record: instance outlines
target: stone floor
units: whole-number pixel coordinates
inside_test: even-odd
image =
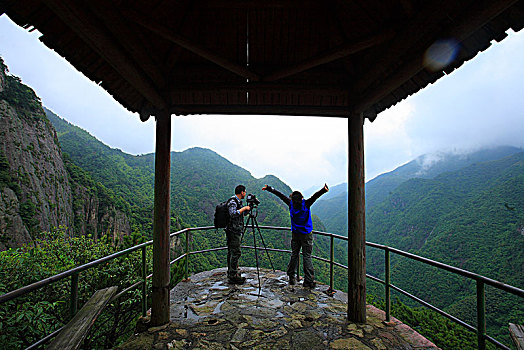
[[[165,326],[146,329],[130,338],[120,349],[367,349],[438,349],[435,345],[407,326],[393,318],[389,325],[384,325],[385,313],[372,306],[367,306],[367,324],[348,323],[346,319],[346,293],[338,292],[331,297],[326,294],[328,286],[320,284],[312,291],[299,285],[289,286],[284,272],[260,269],[261,287],[260,291],[256,268],[243,268],[242,274],[247,277],[246,283],[240,286],[228,284],[226,280],[226,269],[217,269],[197,274],[188,281],[179,283],[171,292],[171,322]]]

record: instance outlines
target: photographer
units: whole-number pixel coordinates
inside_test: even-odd
[[[296,285],[296,274],[299,254],[302,247],[304,278],[303,286],[309,288],[315,288],[316,284],[314,280],[314,270],[312,262],[312,258],[313,236],[312,232],[313,228],[310,209],[311,206],[320,196],[329,191],[326,183],[323,188],[318,191],[306,201],[300,191],[294,191],[288,198],[277,190],[268,185],[261,189],[266,190],[274,194],[288,205],[290,212],[292,235],[291,246],[292,252],[289,264],[287,270],[290,285]]]
[[[227,261],[228,269],[227,274],[229,283],[238,284],[243,284],[246,278],[241,276],[238,270],[238,264],[241,254],[241,250],[240,248],[244,222],[243,216],[251,209],[249,206],[242,206],[242,200],[246,195],[246,188],[242,185],[238,185],[235,189],[235,194],[228,202],[229,222],[225,229],[226,233],[228,250]]]

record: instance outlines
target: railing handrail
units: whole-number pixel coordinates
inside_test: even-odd
[[[390,321],[390,288],[395,290],[409,297],[434,311],[437,312],[471,331],[477,332],[478,344],[478,349],[486,349],[485,340],[488,340],[500,348],[510,350],[510,348],[490,336],[486,334],[485,307],[485,284],[489,285],[520,297],[524,299],[524,290],[469,271],[439,262],[391,247],[366,241],[366,246],[384,250],[386,257],[386,282],[366,273],[366,277],[385,285],[386,291],[386,321]],[[478,327],[476,328],[415,296],[390,283],[389,270],[389,254],[390,252],[451,272],[476,281],[477,287],[477,319]],[[348,267],[333,261],[333,237],[348,242],[348,237],[325,232],[313,230],[314,234],[330,237],[332,238],[331,247],[331,261],[317,256],[311,256],[315,259],[330,263],[333,266],[338,266],[347,269]],[[258,226],[260,229],[281,230],[291,231],[289,227]],[[330,289],[333,289],[333,273],[331,266],[330,279]],[[198,251],[198,253],[227,248],[222,246],[222,248]],[[271,251],[284,251],[289,252],[289,250],[285,250],[266,248]],[[201,229],[212,229],[215,227],[204,227]],[[243,246],[246,248],[255,249],[255,247],[247,246]],[[257,246],[257,250],[266,249]]]
[[[407,252],[394,248],[387,246],[378,247],[381,245],[368,242],[366,242],[366,245],[377,248],[382,249],[386,249],[392,252],[427,264],[436,267],[452,272],[477,281],[481,281],[487,284],[518,296],[524,297],[524,290],[484,276],[459,268],[436,261],[423,257]]]
[[[41,280],[7,293],[0,295],[0,303],[6,302],[58,281],[96,266],[108,261],[124,255],[126,255],[147,246],[152,245],[153,241],[148,241],[123,250],[114,253],[90,262],[84,264],[71,269]],[[181,230],[170,234],[170,238],[171,238],[191,229],[183,229]],[[198,228],[202,230],[207,228]],[[196,228],[190,230],[196,230]]]
[[[481,290],[477,297],[481,295],[484,299],[484,283],[520,297],[524,298],[524,290],[475,273],[394,248],[384,245],[370,242],[366,242],[366,246],[383,250],[386,254],[386,267],[389,271],[389,252],[393,253],[475,280],[477,284],[477,294],[480,286]],[[152,240],[148,241],[79,266],[7,293],[0,296],[0,304],[16,298],[63,279],[69,277],[113,259],[143,249],[143,264],[145,264],[145,248],[153,244]],[[445,316],[470,330],[478,331],[476,328],[422,300],[395,286],[389,282],[389,276],[386,272],[386,282],[370,275],[365,276],[386,286],[386,319],[389,320],[389,288],[396,290]],[[172,261],[171,264],[186,257],[186,277],[187,279],[188,260],[190,255],[227,249],[227,246],[196,251],[190,251],[188,247],[189,240],[187,235],[194,231],[216,230],[215,226],[204,226],[200,227],[187,228],[171,233],[170,238],[186,233],[186,252]],[[333,238],[348,242],[348,237],[331,233],[313,230],[313,233],[331,238],[331,260],[315,256],[312,258],[343,268],[348,269],[345,265],[335,262],[333,256]],[[486,339],[498,346],[505,349],[510,349],[486,334],[484,329],[484,333],[479,333],[479,344]],[[117,296],[142,284],[145,289],[145,280],[152,276],[148,275],[143,277],[142,281],[136,283],[120,292]],[[260,229],[290,231],[290,227],[259,226]],[[288,250],[267,248],[268,251],[283,252],[291,252]],[[333,289],[333,274],[331,270],[330,285]],[[41,343],[44,339],[48,339],[53,335],[49,335],[37,343]],[[256,249],[250,246],[243,246],[245,248]],[[258,251],[266,248],[256,247]],[[482,308],[485,308],[484,304],[479,304]],[[479,317],[484,318],[483,312]],[[143,269],[145,275],[145,265]],[[479,349],[484,347],[479,345]]]
[[[130,253],[143,247],[151,245],[154,242],[151,240],[93,261],[44,279],[10,292],[0,295],[0,303],[8,301],[58,281],[62,279],[96,266],[105,262]],[[487,284],[524,298],[524,290],[478,274],[433,260],[394,248],[384,245],[366,241],[366,245],[372,247],[385,250],[434,266],[475,280],[479,280]],[[193,231],[214,230],[215,226],[202,226],[204,227],[187,228],[171,233],[170,238],[177,236],[188,231]],[[313,233],[324,236],[336,238],[347,242],[348,238],[344,236],[331,233],[313,230]],[[290,227],[259,226],[260,229],[267,229],[274,230],[289,231]],[[197,253],[207,252],[203,250]],[[198,252],[190,252],[195,254]]]

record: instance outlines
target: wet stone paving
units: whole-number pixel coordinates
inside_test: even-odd
[[[146,324],[138,324],[136,333],[118,349],[367,349],[379,350],[392,349],[438,349],[435,345],[404,324],[393,318],[387,326],[384,322],[385,316],[383,311],[368,305],[366,324],[356,324],[347,321],[347,294],[338,292],[331,296],[327,294],[328,286],[319,283],[315,289],[304,288],[300,283],[291,287],[287,282],[287,277],[284,272],[261,269],[259,274],[261,283],[260,292],[256,268],[242,268],[242,274],[247,278],[245,285],[235,285],[227,283],[225,267],[191,276],[190,280],[181,282],[171,291],[171,322],[165,326],[148,328]]]

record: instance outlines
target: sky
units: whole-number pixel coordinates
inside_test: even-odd
[[[524,30],[518,33],[509,32],[509,37],[486,50],[447,76],[380,114],[373,123],[366,120],[364,127],[366,181],[408,162],[423,154],[445,152],[459,153],[497,145],[524,146]],[[220,115],[172,116],[172,151],[182,151],[192,147],[208,148],[249,171],[257,179],[269,174],[277,176],[295,190],[305,190],[327,184],[331,186],[347,181],[348,122],[343,118],[275,116],[230,116]],[[38,31],[29,32],[15,25],[5,14],[0,19],[0,54],[12,75],[20,77],[23,83],[33,88],[42,101],[43,105],[71,123],[84,129],[108,146],[136,155],[154,152],[155,137],[154,118],[142,123],[138,115],[129,112],[120,105],[104,90],[81,74],[65,60],[40,42]],[[291,136],[301,134],[303,142],[291,142]],[[235,135],[240,126],[241,133]]]

